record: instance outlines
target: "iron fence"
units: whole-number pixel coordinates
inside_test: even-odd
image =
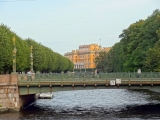
[[[44,79],[51,80],[87,80],[85,79],[92,80],[100,80],[117,79],[121,79],[123,80],[128,79],[126,80],[133,79],[138,80],[142,79],[146,79],[150,80],[155,79],[159,79],[160,77],[160,72],[143,72],[140,74],[135,73],[137,72],[124,72],[108,73],[100,73],[96,74],[93,72],[70,72],[68,73],[42,73],[44,74],[40,73],[35,73],[34,76],[34,80],[46,80]],[[19,76],[19,80],[23,80],[25,77],[23,76],[27,74],[22,75],[21,73]]]

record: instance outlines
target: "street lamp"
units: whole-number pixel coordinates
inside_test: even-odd
[[[31,72],[35,72],[33,70],[33,56],[32,51],[33,47],[32,45],[30,49],[31,51],[30,57],[31,59]]]
[[[11,73],[16,73],[16,55],[17,51],[15,43],[16,41],[15,37],[12,38],[14,48],[13,49],[13,55],[12,53],[13,61],[13,66],[12,64],[13,72]]]

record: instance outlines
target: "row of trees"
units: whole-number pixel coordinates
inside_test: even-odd
[[[160,12],[159,10],[155,10],[146,20],[140,20],[135,23],[131,24],[128,28],[123,30],[122,34],[119,35],[120,39],[121,38],[120,42],[116,43],[111,49],[108,53],[103,53],[105,52],[100,53],[99,57],[96,58],[95,63],[97,64],[97,68],[102,70],[105,71],[109,72],[126,71],[126,72],[131,71],[135,71],[139,68],[141,68],[143,72],[144,71],[159,71],[160,73]]]
[[[17,52],[16,59],[17,71],[26,71],[30,69],[31,67],[31,62],[30,57],[31,51],[30,47],[33,46],[33,51],[32,49],[33,57],[33,68],[36,73],[36,71],[47,72],[54,72],[69,71],[73,70],[73,64],[68,58],[64,57],[58,53],[54,52],[49,48],[39,43],[38,43],[32,39],[29,38],[24,40],[17,35],[12,31],[6,25],[2,24],[0,26],[0,73],[11,73],[12,71],[12,67],[13,61],[12,63],[13,57],[12,59],[13,46],[14,48],[12,38],[15,37],[16,41],[16,46]]]

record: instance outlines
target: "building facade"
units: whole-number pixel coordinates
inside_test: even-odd
[[[97,44],[91,44],[87,45],[81,45],[80,44],[79,49],[76,50],[72,50],[72,52],[68,52],[64,54],[64,56],[71,60],[74,64],[74,69],[87,68],[95,68],[96,66],[96,64],[94,62],[95,58],[99,55],[99,52],[106,51],[107,53],[110,49],[110,47],[103,47],[103,48]]]

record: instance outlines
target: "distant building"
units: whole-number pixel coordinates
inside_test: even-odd
[[[96,66],[96,64],[94,62],[95,58],[100,54],[98,53],[104,51],[108,52],[110,49],[110,47],[103,47],[103,48],[97,44],[91,44],[87,45],[80,45],[78,50],[72,50],[72,52],[68,52],[64,54],[64,56],[71,60],[74,64],[74,69],[85,68],[95,68]]]

